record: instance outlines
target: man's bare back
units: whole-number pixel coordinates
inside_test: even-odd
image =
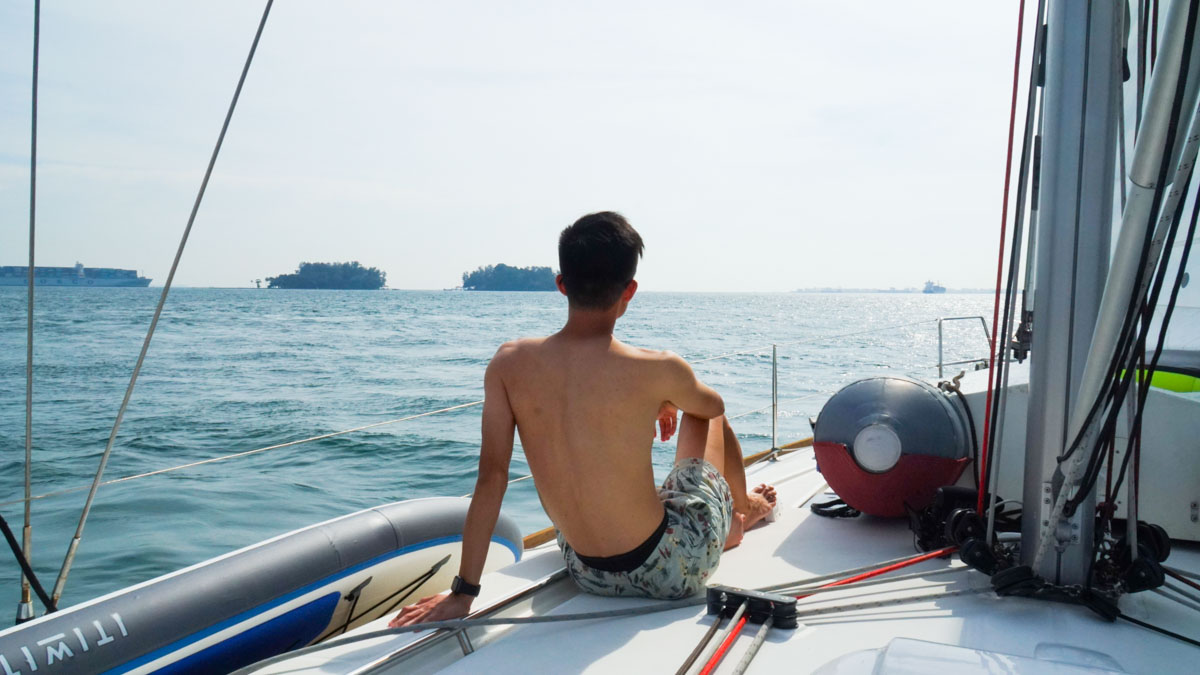
[[[543,506],[560,532],[571,576],[589,592],[683,595],[698,592],[717,563],[722,548],[738,544],[744,531],[774,508],[774,489],[764,485],[747,491],[740,445],[726,418],[721,396],[698,380],[684,360],[674,354],[630,347],[613,338],[614,323],[624,314],[638,287],[633,276],[643,247],[640,237],[618,213],[604,212],[586,216],[562,232],[558,246],[562,270],[555,282],[569,301],[566,325],[550,337],[523,339],[501,345],[485,372],[479,472],[464,528],[460,573],[449,595],[432,596],[404,609],[389,625],[398,626],[466,615],[476,592],[505,490],[515,434],[519,433]],[[636,587],[618,588],[593,565],[617,566],[616,559],[642,570],[652,554],[669,555],[672,550],[684,554],[691,562],[671,567],[678,579],[649,578]],[[662,491],[656,489],[650,456],[657,421],[664,442],[678,431],[676,465]],[[669,530],[674,545],[657,545]],[[628,586],[634,574],[618,577]]]
[[[724,405],[714,391],[697,382],[685,362],[673,353],[634,348],[609,336],[574,336],[564,331],[545,338],[525,339],[503,345],[493,362],[504,385],[543,507],[575,551],[588,556],[608,556],[627,552],[647,539],[661,520],[664,509],[657,495],[650,453],[658,414],[665,400],[703,418],[722,414]]]

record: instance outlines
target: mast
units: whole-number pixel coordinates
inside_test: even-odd
[[[1023,497],[1022,564],[1032,564],[1042,533],[1051,528],[1062,528],[1065,542],[1040,561],[1033,571],[1049,581],[1068,584],[1083,583],[1092,553],[1093,519],[1079,516],[1094,513],[1094,497],[1080,507],[1070,522],[1057,523],[1049,516],[1062,485],[1055,479],[1059,458],[1068,442],[1070,414],[1076,402],[1107,275],[1111,231],[1117,134],[1116,117],[1124,2],[1050,0],[1047,17],[1041,189],[1037,206],[1040,218],[1037,240],[1036,280],[1026,445],[1026,478]]]
[[[1030,541],[1023,536],[1023,558],[1044,576],[1067,559],[1061,554],[1073,544],[1071,533],[1080,528],[1079,516],[1090,522],[1095,499],[1090,494],[1071,518],[1067,495],[1088,485],[1083,479],[1088,451],[1096,441],[1100,428],[1092,414],[1113,374],[1108,367],[1116,356],[1124,325],[1132,312],[1141,311],[1135,300],[1145,303],[1152,271],[1158,262],[1183,193],[1182,187],[1194,161],[1200,131],[1194,125],[1190,134],[1184,132],[1193,113],[1200,86],[1195,74],[1200,67],[1200,51],[1194,43],[1197,0],[1177,0],[1170,8],[1164,38],[1141,121],[1129,179],[1129,195],[1125,204],[1119,241],[1114,253],[1112,273],[1108,275],[1086,365],[1072,409],[1067,435],[1081,451],[1073,454],[1055,477],[1063,483],[1055,489],[1048,504],[1044,487],[1041,514],[1043,529],[1029,551]],[[1136,552],[1136,502],[1131,481],[1128,502],[1129,541]],[[1087,579],[1071,576],[1064,583],[1080,583]],[[1025,494],[1027,500],[1031,491],[1027,484]]]

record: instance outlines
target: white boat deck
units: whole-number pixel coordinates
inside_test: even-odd
[[[995,596],[985,575],[965,568],[956,572],[822,594],[800,601],[801,626],[793,632],[773,628],[750,668],[757,672],[899,673],[943,671],[951,667],[966,672],[1192,672],[1198,651],[1192,646],[1126,622],[1107,623],[1086,608],[1047,601]],[[397,661],[386,657],[403,646],[422,639],[422,634],[385,637],[328,649],[262,670],[273,673],[420,672],[572,672],[617,673],[676,672],[713,620],[702,605],[653,614],[600,620],[472,629],[468,632],[475,651],[467,656],[452,638]],[[781,511],[778,521],[752,529],[738,548],[726,553],[712,583],[753,588],[796,581],[915,554],[911,533],[903,521],[870,518],[830,519],[814,516],[805,505],[814,494],[824,494],[824,483],[808,450],[749,468],[750,483],[770,482],[779,488]],[[562,566],[557,548],[551,543],[527,552],[524,561],[482,578],[483,594],[474,607],[480,608],[547,577]],[[648,600],[600,598],[579,593],[568,579],[548,585],[508,615],[560,614],[606,610],[654,603]],[[1129,615],[1191,637],[1200,637],[1196,611],[1152,591],[1123,596],[1120,608]],[[1200,570],[1200,546],[1177,544],[1166,564],[1191,571]],[[715,672],[730,674],[752,640],[758,627],[750,623]],[[926,561],[896,574],[964,567],[956,558]],[[877,602],[880,606],[803,617],[805,610]],[[386,628],[385,619],[352,631],[350,635]],[[936,594],[933,598],[897,603],[901,599]]]

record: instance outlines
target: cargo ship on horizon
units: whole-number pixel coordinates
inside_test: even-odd
[[[134,270],[111,268],[89,268],[78,262],[72,267],[43,267],[39,266],[34,268],[35,286],[90,287],[147,287],[152,279],[140,275]],[[28,266],[0,266],[0,286],[26,286],[28,282]]]

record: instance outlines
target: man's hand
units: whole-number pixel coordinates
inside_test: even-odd
[[[474,597],[452,593],[442,594],[428,597],[404,608],[388,624],[391,629],[420,623],[453,619],[464,617],[469,613],[470,607]]]
[[[679,409],[669,401],[665,401],[661,406],[657,416],[657,421],[659,428],[661,441],[666,442],[675,434],[678,426],[678,415]]]

